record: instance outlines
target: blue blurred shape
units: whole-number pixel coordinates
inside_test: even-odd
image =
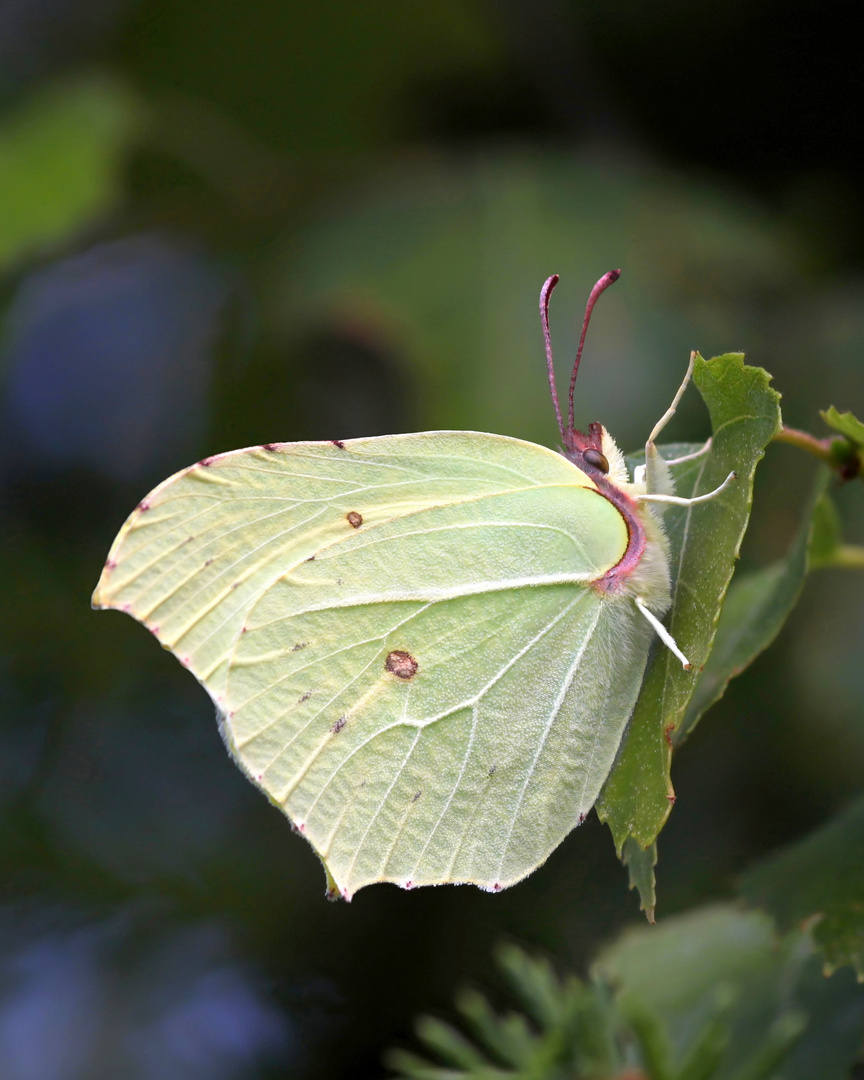
[[[113,911],[100,921],[86,920],[74,912],[38,907],[29,910],[0,908],[0,1076],[5,1080],[78,1080],[101,1077],[129,1080],[240,1080],[262,1065],[297,1063],[301,1048],[295,1021],[268,999],[254,970],[235,957],[224,930],[212,923],[179,927],[166,912],[147,904]]]
[[[286,1049],[286,1020],[273,1008],[265,1005],[241,968],[226,966],[198,974],[185,985],[175,1001],[147,1027],[134,1032],[129,1044],[130,1060],[136,1063],[136,1071],[147,1080],[229,1080],[245,1073],[256,1058],[277,1057]]]
[[[205,423],[212,347],[218,331],[218,315],[228,292],[224,276],[205,258],[160,235],[141,235],[99,246],[34,273],[21,288],[10,313],[8,335],[7,456],[18,468],[57,469],[84,465],[120,480],[150,479],[161,470],[180,467],[197,452]]]
[[[61,937],[43,936],[21,944],[2,964],[2,995],[0,999],[0,1074],[7,1080],[67,1080],[83,1075],[99,1028],[101,998],[105,988],[100,977],[96,950],[99,935],[88,928]]]

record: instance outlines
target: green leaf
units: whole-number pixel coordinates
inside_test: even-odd
[[[858,446],[864,447],[864,423],[857,419],[851,411],[839,412],[833,404],[828,410],[820,411],[820,415],[827,425],[847,438]]]
[[[731,1036],[729,1015],[736,996],[724,986],[715,996],[716,1013],[708,1016],[702,1029],[676,1068],[676,1080],[709,1080],[714,1077],[727,1051]]]
[[[791,1049],[805,1030],[808,1022],[806,1014],[799,1011],[792,1011],[781,1017],[769,1028],[760,1046],[757,1047],[736,1074],[738,1080],[769,1080],[776,1075],[776,1071],[788,1056]]]
[[[601,953],[591,969],[619,992],[650,1003],[662,1014],[672,1016],[689,1013],[708,990],[720,986],[744,985],[760,971],[772,964],[776,949],[774,925],[769,916],[761,912],[744,912],[729,904],[717,904],[664,920],[655,927],[637,927],[627,931]]]
[[[620,857],[628,872],[630,889],[637,889],[640,900],[640,910],[645,912],[649,923],[655,923],[654,915],[656,904],[656,880],[654,871],[657,861],[657,848],[655,843],[646,849],[642,848],[631,835],[625,839]]]
[[[497,1059],[510,1065],[518,1066],[524,1062],[526,1050],[524,1032],[515,1030],[512,1025],[503,1024],[485,996],[475,990],[464,990],[457,996],[456,1006],[478,1039]]]
[[[712,502],[689,508],[673,508],[666,518],[671,548],[671,562],[675,579],[669,629],[690,661],[693,669],[686,672],[667,649],[655,649],[634,714],[610,776],[596,805],[600,818],[609,824],[619,855],[628,836],[632,836],[643,849],[654,843],[667,818],[674,798],[670,777],[672,736],[681,723],[713,644],[721,609],[750,515],[754,471],[769,441],[780,428],[779,396],[770,386],[770,377],[763,369],[746,366],[742,354],[728,354],[707,361],[697,356],[693,379],[708,407],[713,429],[711,451],[674,471],[679,493],[688,496],[706,493],[719,485],[732,470],[739,479]]]
[[[538,1022],[547,1026],[561,1021],[564,1008],[560,982],[547,959],[530,957],[517,946],[504,944],[496,950],[497,963],[527,1006],[530,1013]]]
[[[860,978],[864,979],[864,799],[860,799],[833,821],[759,866],[745,877],[741,891],[748,901],[765,907],[776,916],[781,926],[793,926],[817,919],[812,936],[824,957],[827,969],[832,971],[843,965],[852,965]]]
[[[635,1034],[638,1043],[641,1059],[650,1080],[673,1080],[673,1049],[668,1035],[666,1026],[645,1000],[634,998],[630,995],[623,1000],[623,1010]]]
[[[392,1049],[385,1054],[384,1059],[385,1063],[389,1069],[410,1080],[461,1080],[468,1075],[463,1070],[453,1070],[432,1065],[426,1060],[415,1054],[401,1049]],[[472,1075],[477,1076],[482,1074],[475,1073]]]
[[[453,1027],[433,1017],[426,1016],[419,1019],[417,1026],[417,1035],[425,1045],[446,1063],[464,1069],[474,1071],[487,1065],[488,1061],[467,1038]]]
[[[140,110],[130,94],[122,85],[103,79],[89,79],[43,90],[0,124],[0,272],[49,244],[56,244],[112,209],[119,199],[123,156],[139,125]]]
[[[829,409],[820,413],[826,424],[844,437],[825,440],[829,445],[829,459],[833,467],[845,481],[860,476],[864,476],[864,424],[849,411],[841,413],[833,405]]]
[[[706,710],[720,699],[732,678],[744,671],[774,640],[797,602],[809,568],[811,546],[815,539],[821,552],[831,543],[824,506],[824,493],[830,474],[828,469],[820,469],[805,517],[786,556],[769,566],[734,579],[723,607],[713,648],[683,720],[673,734],[673,746],[678,746],[690,733]]]
[[[812,527],[809,545],[809,563],[811,569],[834,565],[839,549],[843,546],[841,521],[833,499],[826,492],[814,507],[812,515]]]

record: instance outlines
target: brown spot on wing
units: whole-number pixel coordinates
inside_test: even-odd
[[[338,718],[333,724],[330,729],[334,735],[339,733],[345,726],[347,722],[347,717],[343,715]]]
[[[363,523],[363,518],[357,511],[351,511],[345,515],[349,524],[355,529],[359,528]]]
[[[340,449],[343,450],[345,449],[345,445],[343,441],[333,439],[335,440],[331,440],[331,444]]]
[[[385,662],[385,666],[386,670],[401,679],[406,680],[413,678],[416,674],[419,666],[417,660],[408,652],[401,650],[395,650],[388,653]]]

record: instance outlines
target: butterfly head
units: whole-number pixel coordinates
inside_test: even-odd
[[[608,458],[604,451],[604,437],[606,433],[601,423],[590,423],[587,434],[572,428],[564,432],[564,455],[577,466],[589,475],[599,474],[604,476],[609,473],[610,465]]]
[[[624,456],[615,441],[601,423],[590,423],[587,434],[571,428],[565,435],[563,452],[564,456],[598,485],[602,490],[607,490],[609,484],[616,487],[629,484],[630,480]]]
[[[617,269],[607,272],[594,286],[588,299],[577,353],[570,382],[568,398],[568,424],[564,426],[556,387],[548,315],[549,298],[560,278],[555,274],[544,283],[540,298],[540,309],[545,343],[550,390],[564,447],[564,455],[588,475],[595,478],[617,472],[620,453],[601,423],[590,423],[587,434],[574,429],[573,395],[586,334],[594,304],[601,294],[620,277],[621,271]]]

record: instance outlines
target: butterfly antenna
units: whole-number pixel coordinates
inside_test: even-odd
[[[549,300],[553,291],[559,280],[559,275],[555,274],[548,278],[541,290],[540,299],[540,310],[546,355],[549,384],[557,421],[563,442],[567,446],[567,435],[563,426],[562,417],[555,379],[554,366],[548,315]]]
[[[568,419],[569,429],[573,431],[574,423],[574,390],[587,330],[594,305],[601,294],[619,279],[621,273],[621,269],[615,269],[608,272],[596,282],[590,294],[587,304],[579,343],[570,382],[568,400]],[[556,411],[558,409],[556,397]],[[559,427],[560,425],[560,412],[559,414]]]

